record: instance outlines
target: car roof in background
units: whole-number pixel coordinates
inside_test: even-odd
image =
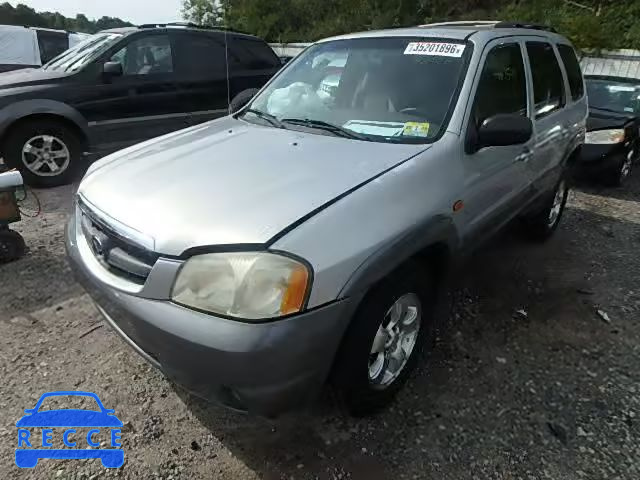
[[[567,39],[549,27],[538,25],[510,22],[484,21],[465,21],[463,22],[450,22],[429,24],[412,27],[369,31],[336,36],[321,40],[320,42],[344,39],[391,37],[422,37],[445,38],[463,41],[473,38],[485,43],[496,38],[512,36],[536,36],[562,43],[569,43]]]
[[[163,24],[146,24],[138,26],[125,27],[103,30],[99,33],[112,33],[126,35],[149,30],[172,31],[194,31],[215,34],[224,34],[225,32],[236,37],[244,37],[248,39],[259,40],[256,36],[245,33],[218,27],[210,27],[191,24],[178,22],[173,23]]]

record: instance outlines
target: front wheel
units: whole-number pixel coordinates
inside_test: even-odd
[[[631,173],[633,165],[633,158],[632,153],[629,153],[617,166],[606,172],[603,179],[606,186],[617,187],[623,186],[626,181],[629,177]]]
[[[51,187],[63,185],[71,182],[81,162],[82,152],[81,142],[76,133],[64,124],[53,120],[36,120],[19,124],[9,132],[2,149],[8,166],[19,170],[27,184],[40,187]]]
[[[420,352],[431,329],[434,297],[426,274],[414,269],[404,269],[380,282],[364,299],[347,332],[333,369],[332,381],[351,414],[358,416],[374,413],[390,403],[407,380],[411,372],[415,369]]]

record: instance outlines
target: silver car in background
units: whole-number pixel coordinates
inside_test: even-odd
[[[304,405],[328,382],[336,388],[353,414],[367,414],[389,403],[406,381],[430,335],[435,303],[447,272],[456,261],[517,217],[531,238],[547,239],[558,226],[568,193],[567,171],[584,139],[587,110],[583,79],[572,47],[564,37],[538,26],[471,22],[352,34],[320,41],[291,62],[258,95],[234,115],[137,145],[94,163],[80,185],[74,215],[68,226],[67,248],[70,261],[108,322],[140,354],[189,391],[239,410],[270,416]]]

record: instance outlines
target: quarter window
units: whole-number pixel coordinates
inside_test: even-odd
[[[152,35],[132,41],[111,57],[111,61],[122,63],[124,75],[144,75],[164,73],[169,73],[173,72],[173,63],[170,43],[167,35]]]
[[[574,50],[571,46],[559,44],[557,47],[565,67],[573,100],[577,100],[583,97],[584,93],[584,84],[581,69]]]
[[[513,43],[496,46],[488,53],[485,63],[476,95],[474,110],[474,120],[476,127],[480,126],[486,119],[497,114],[517,114],[527,116],[527,92],[525,70],[520,45]]]
[[[533,79],[535,114],[536,118],[542,118],[563,107],[565,94],[563,76],[554,51],[551,44],[544,42],[527,42],[527,50]]]

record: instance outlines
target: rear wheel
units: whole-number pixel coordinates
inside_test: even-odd
[[[51,120],[36,120],[21,124],[10,131],[3,145],[3,153],[5,157],[5,162],[11,167],[19,170],[27,184],[42,187],[52,187],[66,184],[72,181],[81,161],[82,151],[81,142],[76,133],[64,124]]]
[[[348,330],[334,366],[332,380],[351,414],[359,416],[373,413],[389,404],[405,383],[416,366],[419,356],[432,325],[434,294],[427,275],[414,269],[405,268],[382,281],[365,297]]]
[[[551,237],[557,228],[563,215],[567,200],[569,191],[569,186],[567,180],[563,177],[557,185],[552,196],[545,203],[542,209],[538,212],[524,219],[524,229],[527,236],[537,241],[544,241]]]

